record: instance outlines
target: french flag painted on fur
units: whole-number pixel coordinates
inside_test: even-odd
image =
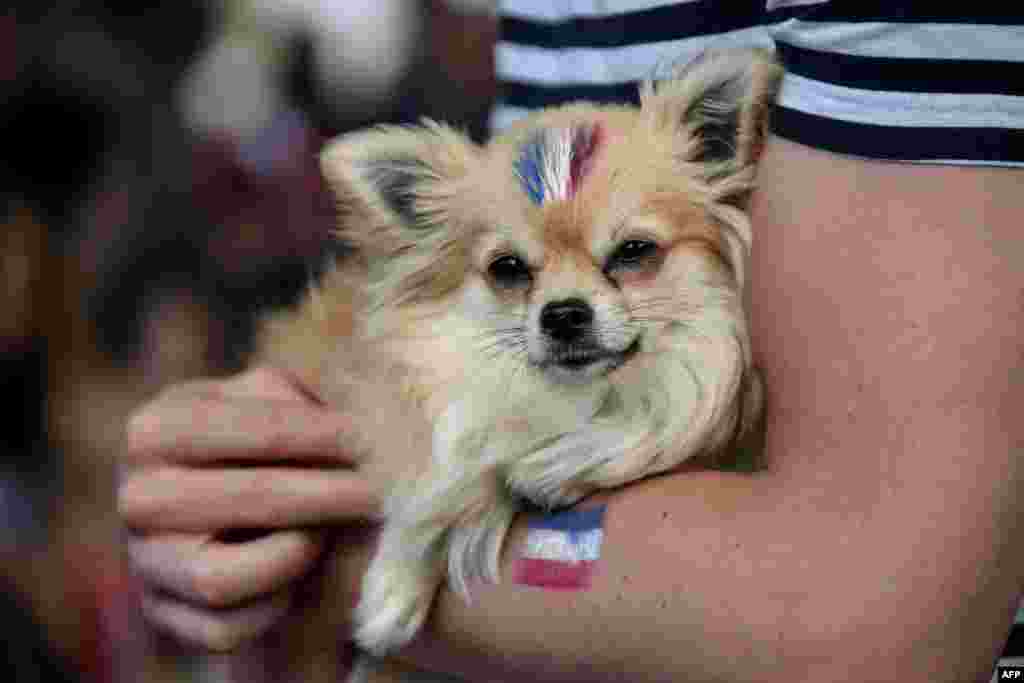
[[[571,509],[552,514],[534,517],[529,524],[525,546],[515,566],[515,582],[524,585],[554,589],[574,590],[588,587],[601,552],[605,505],[581,510]]]
[[[524,190],[532,202],[538,206],[550,201],[566,200],[573,197],[592,166],[595,155],[601,143],[602,133],[600,126],[595,123],[561,128],[538,129],[521,147],[519,156],[515,162],[515,170]]]

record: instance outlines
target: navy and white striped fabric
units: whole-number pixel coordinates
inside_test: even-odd
[[[1017,3],[977,3],[978,7],[929,1],[832,0],[501,0],[501,26],[495,61],[502,96],[492,116],[492,128],[499,129],[534,108],[580,99],[608,102],[637,102],[637,82],[675,63],[684,62],[710,46],[736,45],[774,46],[788,71],[772,123],[777,135],[836,153],[887,160],[992,165],[1024,165],[1024,9]]]

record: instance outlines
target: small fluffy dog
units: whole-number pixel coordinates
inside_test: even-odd
[[[710,52],[665,79],[642,86],[640,107],[575,104],[539,112],[482,147],[440,124],[379,128],[344,136],[328,145],[321,162],[340,209],[342,238],[356,246],[355,256],[331,271],[298,309],[268,322],[262,356],[295,372],[330,404],[355,415],[369,454],[360,466],[386,490],[383,529],[356,609],[356,642],[369,653],[383,655],[407,643],[418,631],[443,580],[464,596],[474,581],[497,581],[503,537],[523,501],[548,508],[570,505],[590,493],[672,469],[689,458],[719,456],[749,432],[760,414],[761,386],[753,367],[742,295],[752,231],[745,210],[781,70],[767,53],[749,50]]]

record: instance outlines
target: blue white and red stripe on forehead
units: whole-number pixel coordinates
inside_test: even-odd
[[[526,194],[534,204],[542,206],[545,202],[567,200],[574,196],[589,171],[601,141],[601,130],[597,124],[583,124],[568,127],[540,129],[534,132],[521,146],[515,164],[515,171]]]

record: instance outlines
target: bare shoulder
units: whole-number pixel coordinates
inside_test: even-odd
[[[768,457],[774,479],[788,504],[815,517],[835,535],[835,555],[858,563],[872,584],[850,594],[863,605],[849,609],[899,626],[917,661],[944,662],[938,643],[956,643],[965,676],[991,662],[1006,633],[1024,565],[1020,523],[1024,516],[1024,461],[1019,457],[1024,434],[1024,242],[1021,231],[1024,201],[1024,169],[897,164],[838,157],[774,138],[763,156],[753,208],[755,233],[750,295],[754,347],[768,383]],[[907,624],[915,609],[917,624]]]
[[[1023,390],[1024,246],[1020,228],[1024,207],[1024,169],[895,164],[840,157],[773,139],[762,163],[754,206],[755,240],[750,297],[757,350],[768,377],[777,420],[801,415],[800,422],[845,439],[873,423],[888,426],[872,435],[906,454],[918,453],[932,439],[945,446],[966,441],[975,461],[981,445],[963,431],[971,424],[1010,433],[1024,428],[1010,408]],[[914,443],[895,443],[912,432],[919,436]],[[916,420],[941,418],[941,424],[919,425]]]

